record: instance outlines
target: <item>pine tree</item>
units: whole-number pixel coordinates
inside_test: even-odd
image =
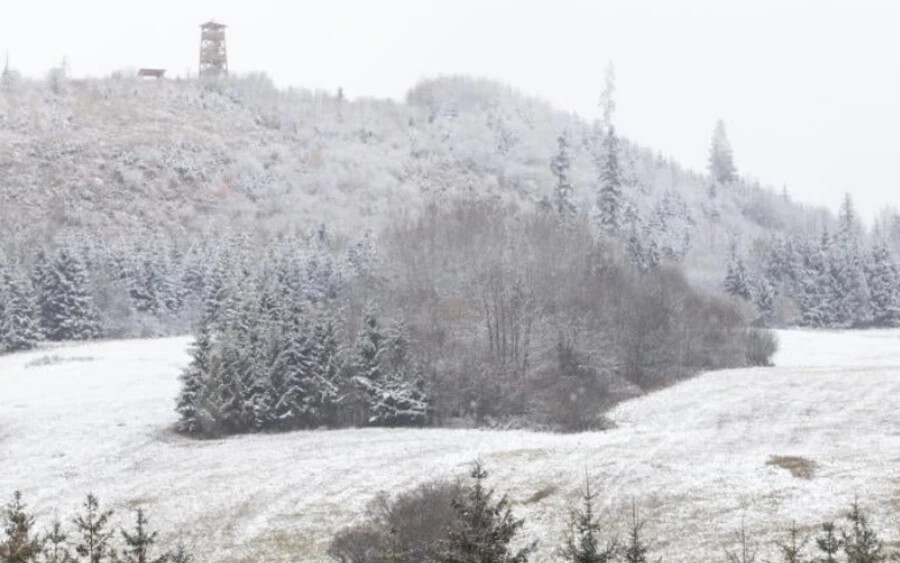
[[[147,529],[147,520],[142,509],[138,508],[136,511],[136,521],[134,529],[131,533],[122,530],[121,533],[126,546],[123,552],[123,557],[119,559],[118,563],[165,563],[168,558],[164,555],[157,557],[152,557],[152,549],[157,537],[158,533],[154,531],[150,533]]]
[[[570,176],[571,159],[570,158],[568,141],[564,135],[558,136],[558,151],[551,161],[550,167],[551,171],[557,180],[553,198],[553,203],[559,215],[565,217],[573,215],[576,211],[575,205],[572,199],[573,195],[573,187],[571,183]]]
[[[621,178],[618,161],[618,143],[614,128],[610,126],[604,140],[604,156],[601,174],[601,187],[597,200],[597,219],[601,227],[610,234],[617,234],[621,227],[622,220],[621,215],[622,201]]]
[[[87,272],[81,259],[68,249],[62,248],[57,253],[51,264],[39,266],[41,275],[38,285],[38,300],[42,329],[47,338],[51,340],[81,340],[99,337],[101,332],[99,315],[94,304]]]
[[[88,494],[84,503],[84,513],[76,518],[73,522],[81,537],[75,547],[76,552],[80,557],[85,558],[86,563],[100,563],[115,556],[110,541],[113,535],[113,531],[107,528],[112,511],[101,511],[98,499],[92,494]]]
[[[9,351],[16,351],[32,349],[36,346],[41,337],[37,317],[37,310],[32,292],[25,279],[8,276],[5,283],[0,272],[0,285],[5,285],[0,291],[0,299],[4,302],[0,312],[0,348],[4,348]]]
[[[453,502],[458,519],[448,534],[448,538],[436,546],[435,563],[525,563],[534,549],[535,543],[517,550],[512,550],[509,545],[523,525],[523,520],[514,518],[506,496],[494,502],[493,491],[484,487],[488,473],[477,463],[471,474],[475,484],[466,488],[460,497]]]
[[[601,546],[601,526],[593,511],[593,507],[595,496],[590,487],[589,480],[586,476],[585,485],[581,494],[583,507],[574,513],[570,526],[570,530],[562,554],[565,560],[574,563],[609,563],[615,560],[618,549],[615,541],[608,541],[605,546]]]
[[[43,542],[33,534],[34,518],[27,511],[27,507],[22,501],[21,491],[16,491],[11,502],[4,508],[2,518],[4,537],[0,545],[0,560],[4,563],[36,563],[43,550]]]
[[[719,120],[716,124],[712,139],[709,160],[710,172],[714,180],[722,184],[730,183],[737,180],[736,168],[733,161],[733,156],[732,149],[726,135],[725,126],[723,121]]]
[[[203,412],[211,366],[212,346],[212,339],[208,322],[205,317],[201,317],[198,328],[196,338],[191,350],[192,359],[189,365],[181,374],[181,389],[177,399],[176,408],[180,418],[178,425],[179,431],[191,434],[195,434],[204,431],[204,418],[209,416]]]
[[[44,539],[43,563],[75,563],[75,559],[72,556],[67,547],[68,536],[63,530],[61,522],[58,519],[53,522],[51,529],[45,534]]]

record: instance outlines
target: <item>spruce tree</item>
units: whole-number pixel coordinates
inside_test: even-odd
[[[194,563],[194,557],[188,553],[183,543],[178,542],[173,550],[169,553],[168,557],[169,563]]]
[[[871,527],[866,516],[860,506],[855,500],[846,516],[852,526],[849,532],[842,532],[842,542],[844,551],[847,558],[847,563],[881,563],[887,560],[883,543]]]
[[[832,522],[827,522],[822,525],[822,532],[816,539],[816,546],[823,555],[815,560],[819,563],[839,563],[838,555],[843,548],[843,541],[837,532],[836,525]]]
[[[727,266],[727,270],[723,285],[726,292],[730,295],[747,300],[752,298],[747,272],[742,259],[737,256],[736,250],[734,244],[732,244],[731,255]]]
[[[733,156],[732,149],[726,135],[724,122],[720,119],[716,124],[711,143],[709,161],[710,172],[714,180],[722,184],[730,183],[736,181],[737,177],[736,170],[733,160]]]
[[[87,271],[82,260],[67,248],[62,248],[57,253],[52,262],[45,266],[40,266],[41,277],[38,284],[39,290],[38,301],[43,332],[49,340],[84,340],[100,336],[101,331],[99,315],[94,304]]]
[[[900,324],[900,272],[887,247],[884,243],[877,243],[872,250],[866,268],[867,284],[870,292],[873,323],[878,326],[894,327]]]
[[[373,409],[380,401],[380,391],[384,381],[383,357],[385,353],[386,341],[378,322],[374,306],[369,304],[363,314],[363,325],[357,338],[357,344],[354,382],[364,398],[367,413],[366,418],[369,423],[378,422],[377,414]]]
[[[557,140],[558,142],[558,151],[551,161],[550,168],[557,181],[553,197],[553,204],[560,216],[565,217],[571,216],[577,211],[573,199],[573,188],[570,177],[571,160],[569,150],[569,145],[565,135],[560,135]]]
[[[616,88],[615,81],[615,68],[611,60],[607,65],[604,75],[604,87],[601,93],[599,104],[602,113],[603,125],[609,132],[612,127],[612,117],[615,111],[616,106],[615,99],[615,92]]]
[[[245,375],[248,369],[249,360],[244,341],[232,332],[228,331],[222,337],[211,362],[210,377],[208,390],[211,418],[216,422],[216,432],[233,433],[241,432],[250,427],[252,411],[246,399],[248,394],[245,385]]]
[[[305,328],[298,319],[293,319],[283,328],[282,344],[271,369],[271,378],[275,396],[274,415],[279,424],[285,428],[307,427],[316,421],[312,382],[312,365],[310,343]]]
[[[200,321],[195,341],[191,350],[191,362],[181,375],[181,387],[176,405],[176,411],[179,415],[178,430],[192,435],[204,431],[204,418],[209,416],[204,411],[204,404],[210,377],[212,349],[212,339],[208,322],[204,315]]]
[[[633,500],[631,519],[626,543],[623,547],[622,554],[623,560],[627,563],[647,563],[647,556],[649,548],[645,542],[643,535],[643,530],[645,522],[639,518],[635,503]]]
[[[51,529],[45,534],[44,539],[43,563],[75,563],[75,560],[68,549],[67,539],[69,538],[62,528],[62,524],[57,518],[53,523]]]
[[[586,477],[584,486],[581,493],[582,508],[574,512],[570,525],[570,529],[562,553],[564,560],[573,563],[609,563],[615,560],[618,549],[615,541],[609,540],[603,546],[602,530],[599,522],[594,513],[594,502],[595,496],[590,487],[590,480]]]
[[[337,322],[329,312],[320,316],[316,323],[312,346],[312,356],[314,380],[314,389],[317,396],[316,400],[322,421],[328,424],[336,424],[343,391],[346,386],[341,379],[341,345],[337,332]]]
[[[21,492],[16,491],[12,499],[3,510],[2,519],[4,536],[0,545],[0,562],[7,563],[36,563],[43,550],[43,543],[40,538],[35,536],[33,531],[34,523],[34,517],[27,512],[27,506],[23,503]]]
[[[0,288],[0,299],[3,303],[0,313],[0,347],[9,351],[16,351],[32,349],[36,346],[41,337],[34,298],[30,287],[25,279],[11,275],[6,279],[5,288]],[[2,274],[0,276],[0,284],[3,284]]]
[[[488,473],[477,463],[471,474],[475,484],[465,488],[461,496],[454,501],[454,508],[457,514],[457,522],[449,531],[447,539],[438,544],[434,559],[435,563],[526,563],[535,546],[533,543],[517,550],[513,549],[509,545],[523,525],[523,520],[514,518],[506,496],[495,502],[493,498],[494,492],[484,486]]]
[[[807,563],[803,557],[803,551],[809,538],[802,536],[795,523],[791,527],[788,532],[786,539],[775,542],[781,554],[781,559],[783,563]]]
[[[139,507],[136,511],[136,522],[133,531],[130,533],[124,530],[120,531],[126,546],[118,563],[165,563],[168,558],[164,555],[156,557],[152,557],[152,549],[158,534],[156,531],[151,532],[147,530],[147,520],[142,509]]]
[[[114,559],[115,553],[110,543],[113,533],[108,527],[109,519],[113,511],[101,511],[98,499],[92,494],[88,494],[84,503],[84,512],[73,520],[80,537],[75,547],[76,553],[87,563],[100,563],[107,559]]]
[[[428,400],[424,390],[421,372],[409,352],[410,345],[405,322],[396,320],[388,330],[386,337],[385,353],[383,357],[383,378],[373,384],[375,400],[370,407],[370,419],[373,423],[389,425],[422,425],[425,421],[428,408]]]
[[[604,155],[600,177],[600,191],[597,198],[597,219],[601,227],[610,234],[617,234],[621,227],[622,219],[621,215],[622,207],[622,201],[621,178],[618,161],[618,141],[614,129],[611,125],[604,139]]]

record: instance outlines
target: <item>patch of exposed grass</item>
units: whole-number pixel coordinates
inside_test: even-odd
[[[776,466],[788,470],[795,477],[809,480],[814,476],[817,466],[814,461],[798,456],[773,456],[767,461],[767,465]]]
[[[554,484],[550,484],[543,487],[538,490],[529,497],[522,503],[526,505],[538,503],[550,496],[554,494],[558,491],[558,487]]]

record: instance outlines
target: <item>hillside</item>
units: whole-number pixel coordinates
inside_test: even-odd
[[[567,501],[574,499],[586,469],[596,482],[605,513],[610,519],[634,497],[649,519],[651,537],[677,539],[679,547],[663,542],[653,548],[668,561],[721,561],[723,548],[742,520],[761,543],[793,521],[808,527],[839,513],[859,494],[888,539],[898,539],[887,515],[898,503],[900,446],[894,405],[883,398],[900,394],[900,331],[837,332],[783,331],[775,368],[713,372],[620,405],[611,414],[619,427],[606,432],[563,435],[510,431],[365,429],[249,436],[200,442],[172,434],[178,374],[188,360],[186,338],[103,342],[60,346],[0,357],[0,493],[6,495],[18,487],[43,517],[56,506],[62,514],[72,512],[89,489],[120,512],[136,505],[149,505],[154,525],[163,530],[179,530],[205,561],[320,561],[329,534],[364,514],[365,505],[379,490],[396,491],[429,478],[464,474],[470,462],[481,458],[492,473],[491,483],[511,495],[516,513],[528,519],[526,532],[542,540],[537,560],[549,561],[565,524]],[[794,477],[788,470],[768,464],[772,456],[800,456],[815,463],[811,479]],[[528,498],[543,488],[552,491],[544,500],[528,504]]]
[[[602,142],[593,125],[495,83],[465,78],[447,78],[423,82],[411,90],[405,103],[367,99],[348,101],[323,92],[277,91],[264,75],[256,75],[217,83],[182,81],[143,82],[125,77],[49,83],[21,81],[5,85],[0,95],[0,233],[14,252],[36,241],[89,233],[105,237],[153,233],[187,244],[201,233],[222,230],[269,233],[312,228],[323,223],[354,238],[367,228],[379,229],[400,215],[421,209],[424,203],[464,197],[495,199],[532,207],[551,194],[555,182],[549,167],[559,135],[566,135],[571,145],[574,200],[581,211],[590,212],[599,182],[596,163]],[[687,255],[685,261],[693,278],[710,286],[719,286],[732,239],[749,249],[753,240],[778,231],[814,235],[833,220],[825,210],[794,204],[750,181],[723,186],[711,197],[709,176],[688,171],[632,141],[623,141],[620,156],[626,198],[648,221],[664,212],[669,218],[660,235]]]

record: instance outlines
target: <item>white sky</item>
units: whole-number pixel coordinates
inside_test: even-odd
[[[453,73],[494,78],[591,119],[598,115],[597,101],[607,60],[614,61],[618,76],[616,125],[622,134],[673,157],[690,168],[704,169],[709,138],[716,118],[725,119],[739,171],[776,187],[786,184],[795,198],[836,208],[844,192],[850,192],[867,219],[885,204],[900,205],[900,0],[752,0],[748,1],[600,0],[319,0],[315,1],[145,0],[1,0],[0,5],[0,48],[9,47],[11,66],[30,76],[41,76],[65,56],[74,75],[102,76],[118,68],[163,67],[175,74],[196,73],[200,23],[212,18],[229,25],[227,38],[231,71],[265,70],[280,85],[345,90],[346,94],[400,98],[420,78]]]

